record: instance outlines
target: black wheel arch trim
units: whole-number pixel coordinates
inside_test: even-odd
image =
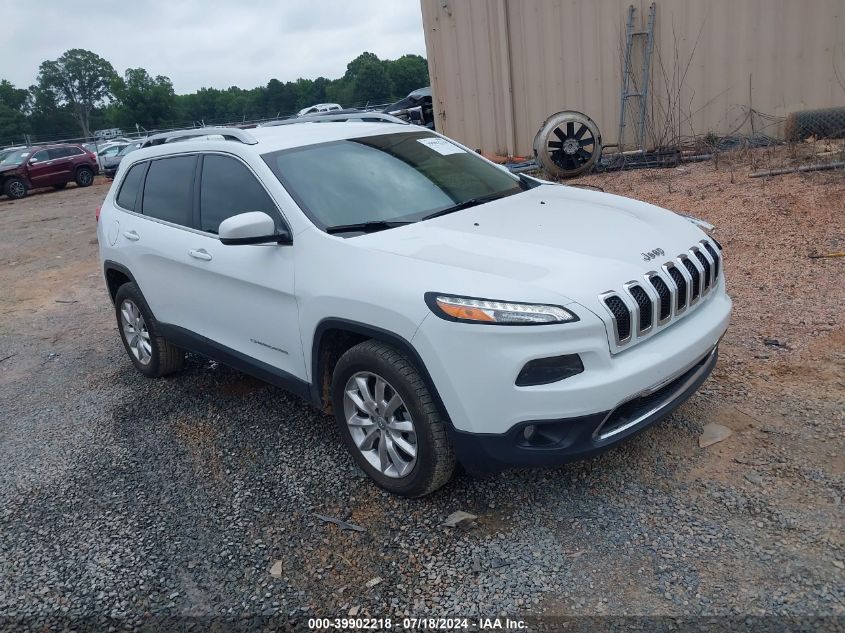
[[[322,374],[319,352],[322,338],[326,331],[336,329],[360,335],[392,345],[407,356],[419,371],[437,409],[451,433],[454,429],[451,419],[427,368],[420,355],[411,343],[405,338],[390,331],[368,324],[342,318],[329,317],[319,322],[315,330],[312,343],[311,366],[311,402],[319,408],[321,404],[320,387],[320,382],[319,378]]]
[[[111,270],[118,272],[124,275],[129,279],[131,283],[134,283],[140,288],[134,276],[127,267],[111,260],[105,260],[103,264],[103,273],[109,295],[113,301],[111,291],[108,286],[108,272]]]

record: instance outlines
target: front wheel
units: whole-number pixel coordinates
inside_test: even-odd
[[[407,358],[393,347],[371,340],[355,346],[342,355],[335,368],[332,383],[332,395],[336,421],[344,441],[356,462],[379,486],[393,493],[408,497],[419,497],[430,493],[447,483],[455,470],[456,460],[444,423],[419,372]]]
[[[75,181],[78,187],[85,187],[90,186],[93,182],[94,178],[94,174],[93,170],[87,167],[82,167],[77,170],[75,177]]]
[[[27,193],[27,187],[25,182],[21,178],[13,177],[6,180],[3,187],[4,192],[10,199],[21,199],[25,197]]]

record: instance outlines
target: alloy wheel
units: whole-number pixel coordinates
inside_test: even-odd
[[[150,335],[143,316],[135,303],[127,299],[122,302],[120,311],[121,317],[121,325],[124,337],[133,356],[143,365],[149,364],[152,354]]]
[[[26,192],[25,186],[22,182],[18,181],[14,181],[9,184],[9,192],[13,198],[19,198],[24,196]]]
[[[349,432],[356,447],[369,464],[387,477],[400,478],[410,474],[416,462],[418,448],[415,427],[407,407],[400,395],[384,378],[371,372],[358,372],[349,378],[344,390],[344,413]]]

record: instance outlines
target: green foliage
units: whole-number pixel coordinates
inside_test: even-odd
[[[176,97],[170,78],[162,76],[151,77],[144,68],[130,69],[125,70],[124,78],[114,78],[111,88],[117,107],[114,108],[113,123],[118,126],[132,128],[137,124],[145,126],[157,127],[175,118]]]
[[[366,59],[359,64],[351,78],[353,86],[352,92],[354,101],[358,104],[378,103],[384,101],[386,97],[392,97],[392,89],[386,67],[383,62],[377,59]]]
[[[23,134],[28,131],[28,122],[26,116],[21,112],[8,106],[4,103],[0,103],[0,138],[8,137],[13,138],[17,137],[20,143],[23,139]]]
[[[26,107],[29,99],[29,92],[24,89],[17,89],[7,79],[0,81],[0,103],[13,110],[21,113],[25,112]]]
[[[399,97],[405,96],[415,90],[429,85],[428,65],[426,59],[418,55],[405,55],[395,60],[384,61],[394,94]]]
[[[120,78],[109,62],[89,51],[74,48],[53,61],[41,63],[37,84],[27,90],[16,88],[6,80],[0,81],[0,145],[20,141],[24,133],[31,133],[37,138],[69,138],[80,135],[73,128],[81,129],[83,136],[90,136],[90,130],[102,127],[117,127],[133,132],[136,125],[147,130],[164,129],[202,123],[210,124],[290,115],[314,103],[333,102],[349,107],[391,102],[429,84],[427,61],[418,55],[405,55],[395,60],[381,60],[373,53],[365,52],[350,62],[343,76],[333,80],[323,77],[285,82],[273,78],[264,86],[246,90],[235,86],[226,89],[204,88],[190,94],[176,95],[170,78],[161,75],[153,77],[144,68],[128,68]]]
[[[57,103],[70,105],[84,136],[90,136],[89,126],[90,116],[95,107],[103,105],[111,95],[111,87],[116,77],[116,73],[109,62],[90,51],[82,49],[71,49],[56,60],[42,62],[39,69],[38,86],[42,91],[52,93]]]

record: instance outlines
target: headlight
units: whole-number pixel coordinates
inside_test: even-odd
[[[443,295],[435,293],[426,293],[426,302],[435,314],[444,319],[458,321],[489,324],[512,325],[534,325],[573,322],[578,320],[577,316],[563,307],[551,305],[508,302]]]

